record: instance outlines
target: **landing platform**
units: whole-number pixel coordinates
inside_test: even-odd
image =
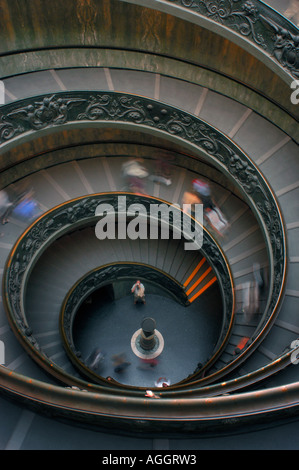
[[[134,305],[133,296],[129,295],[118,300],[98,299],[90,304],[84,305],[84,311],[76,319],[74,325],[74,340],[76,348],[81,352],[84,361],[96,347],[105,352],[105,358],[103,366],[98,374],[104,377],[110,376],[122,384],[143,387],[153,387],[158,377],[166,377],[173,384],[179,382],[195,371],[198,363],[205,363],[212,353],[219,336],[222,322],[222,306],[218,288],[214,287],[208,291],[188,307],[181,305],[171,298],[155,294],[146,294],[146,305],[138,304]],[[156,322],[156,329],[163,336],[164,346],[157,365],[145,370],[141,359],[134,354],[131,345],[132,336],[140,328],[142,320],[146,317],[153,317]],[[125,353],[127,361],[131,363],[123,372],[115,373],[112,355]]]

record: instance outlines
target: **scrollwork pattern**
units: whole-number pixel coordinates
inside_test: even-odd
[[[39,351],[39,345],[32,334],[28,335],[28,325],[24,308],[23,289],[26,282],[26,277],[45,246],[67,230],[72,230],[73,224],[81,223],[85,224],[94,221],[96,208],[100,202],[110,203],[117,212],[118,206],[118,197],[111,192],[104,195],[94,195],[67,202],[39,218],[20,239],[5,274],[5,285],[6,299],[8,303],[11,317],[31,345]],[[204,237],[202,251],[214,268],[223,293],[224,305],[224,315],[226,328],[228,328],[233,310],[233,295],[231,279],[226,261],[208,232],[204,231]],[[71,341],[70,331],[71,323],[71,315],[75,307],[82,299],[87,292],[96,288],[108,279],[112,280],[128,274],[128,270],[127,266],[111,265],[94,273],[77,286],[65,309],[65,328],[67,339]],[[166,276],[163,285],[170,292],[183,304],[187,304],[187,298],[182,288]],[[145,197],[128,193],[126,197],[127,208],[131,203],[140,203],[147,207],[149,213],[152,200]],[[142,273],[146,272],[147,281],[157,282],[157,273],[150,267],[142,266]],[[140,266],[131,264],[129,270],[129,276],[134,277],[140,277],[141,273]],[[173,229],[174,221],[170,219],[170,225]],[[192,219],[193,231],[195,230],[195,221]]]
[[[19,125],[18,126],[14,126],[11,122],[7,121],[7,117],[4,115],[1,116],[0,129],[0,141],[4,142],[11,139],[16,135],[20,134],[24,131],[23,127]]]
[[[299,33],[296,27],[278,13],[273,11],[266,5],[256,0],[164,0],[170,3],[174,3],[210,19],[227,27],[244,36],[260,47],[278,61],[279,64],[295,77],[299,77]]]
[[[68,113],[70,108],[76,104],[78,105],[82,100],[79,98],[64,98],[54,95],[45,97],[40,101],[35,101],[24,106],[16,108],[6,115],[5,119],[25,121],[30,129],[35,130],[40,130],[52,125],[60,125],[65,123],[68,119]],[[18,126],[14,131],[14,133],[18,130],[25,129]],[[13,128],[13,123],[7,123],[8,127]],[[11,128],[11,133],[13,132]]]
[[[77,117],[78,120],[88,119],[89,120],[128,120],[137,124],[146,124],[151,125],[150,121],[146,117],[146,113],[140,101],[127,96],[122,96],[118,99],[113,98],[111,95],[104,95],[92,96],[89,98],[87,108],[83,113],[79,113]]]
[[[63,124],[75,122],[104,121],[120,121],[132,124],[138,124],[162,131],[192,143],[209,155],[227,171],[252,203],[264,225],[273,259],[272,271],[273,279],[272,306],[274,306],[280,295],[286,267],[286,250],[283,225],[278,206],[272,193],[265,180],[253,163],[238,147],[219,131],[198,118],[185,112],[149,99],[136,96],[110,92],[100,93],[75,92],[71,93],[61,93],[47,97],[41,97],[38,102],[40,106],[44,106],[48,109],[51,103],[56,111],[50,112],[48,120],[43,113],[36,115],[40,119],[44,115],[42,128],[55,125],[59,122]],[[98,200],[91,198],[83,198],[72,205],[63,207],[62,211],[39,221],[27,240],[19,255],[18,263],[28,260],[36,247],[52,233],[59,229],[60,224],[72,224],[94,212]],[[2,122],[7,125],[14,115],[11,131],[2,142],[12,139],[20,132],[20,127],[24,117],[19,114],[20,107],[12,103],[1,108],[8,113],[2,115]],[[39,131],[39,123],[33,125],[29,116],[22,131],[31,130]],[[68,103],[64,116],[60,122],[60,107],[56,108],[55,103]],[[30,106],[31,100],[27,99],[21,109],[26,109]],[[21,274],[15,277],[16,283],[14,287],[16,291]],[[10,281],[13,285],[13,274],[9,272]],[[16,264],[13,269],[18,269]],[[22,318],[20,311],[18,315]]]

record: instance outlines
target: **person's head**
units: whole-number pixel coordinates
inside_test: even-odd
[[[140,280],[137,280],[136,284],[137,283],[139,286],[140,284]]]

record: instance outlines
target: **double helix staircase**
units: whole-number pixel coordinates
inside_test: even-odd
[[[181,204],[184,192],[190,190],[192,179],[203,176],[210,180],[215,200],[231,226],[223,238],[206,226],[224,254],[231,269],[235,298],[234,319],[227,343],[213,364],[190,385],[188,381],[179,387],[178,396],[205,397],[252,392],[262,393],[275,387],[287,387],[298,382],[298,372],[295,364],[271,369],[271,364],[280,359],[298,338],[299,329],[298,316],[298,233],[299,229],[298,212],[299,179],[298,144],[287,132],[287,126],[275,125],[276,113],[271,120],[244,99],[238,100],[210,86],[208,81],[200,84],[195,80],[177,78],[166,73],[106,66],[62,67],[57,66],[4,77],[7,105],[31,98],[38,102],[42,97],[77,91],[121,93],[145,97],[186,112],[213,126],[245,152],[268,183],[278,204],[284,224],[287,243],[288,269],[278,311],[266,335],[262,336],[264,326],[263,319],[268,300],[271,261],[263,229],[252,206],[234,182],[222,174],[221,169],[189,148],[178,147],[168,139],[153,141],[147,136],[151,132],[135,128],[136,134],[132,137],[123,125],[99,130],[90,126],[76,134],[75,129],[64,129],[60,142],[52,135],[44,146],[45,134],[40,133],[41,154],[33,140],[23,144],[33,159],[14,161],[14,152],[22,152],[21,147],[2,150],[13,163],[4,169],[2,186],[11,194],[21,185],[32,188],[42,214],[73,199],[98,193],[115,193],[125,190],[121,167],[129,156],[142,157],[142,163],[151,175],[155,170],[155,156],[160,147],[170,158],[171,184],[167,186],[146,179],[146,194],[159,200]],[[69,360],[62,343],[59,328],[59,315],[64,298],[75,283],[93,269],[109,263],[126,262],[149,265],[171,276],[182,286],[193,309],[203,298],[210,299],[218,292],[213,268],[200,252],[183,252],[181,240],[107,240],[99,242],[92,227],[86,227],[63,235],[45,250],[31,272],[26,292],[26,316],[40,347],[54,364],[74,377],[73,385],[84,388],[81,376]],[[117,431],[113,445],[104,427],[99,434],[79,429],[55,421],[1,398],[0,404],[3,425],[0,444],[2,448],[29,448],[46,445],[40,431],[45,423],[51,427],[52,447],[69,446],[71,440],[79,445],[106,448],[134,447],[151,448],[161,445],[175,449],[179,445],[176,437],[161,434],[158,439],[152,438],[118,437]],[[5,311],[3,291],[0,308],[0,339],[5,346],[5,368],[30,379],[57,387],[57,381],[25,352],[11,328]],[[0,251],[1,277],[5,274],[5,265],[17,240],[28,227],[28,222],[12,215],[8,224],[1,227]],[[246,315],[246,302],[255,292],[254,266],[260,266],[265,284],[260,295],[258,308]],[[272,428],[251,434],[252,445],[261,446],[258,436],[264,436],[266,445],[270,436],[282,435],[271,423]],[[283,13],[290,7],[290,2],[272,2],[267,3]],[[189,435],[181,446],[203,446],[202,442]],[[242,354],[254,338],[261,334],[261,338],[248,356]],[[292,414],[289,422],[283,424],[290,432],[299,426]],[[209,442],[221,447],[228,443],[214,435]],[[170,389],[164,400],[170,401],[177,391]],[[59,443],[63,429],[68,431],[63,444]],[[137,413],[132,421],[142,420],[142,413]],[[241,439],[236,436],[236,445],[242,446]],[[221,384],[230,383],[227,389]]]

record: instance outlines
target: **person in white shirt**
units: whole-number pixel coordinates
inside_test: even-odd
[[[131,291],[134,295],[134,303],[135,305],[138,301],[143,302],[144,305],[145,303],[145,289],[144,285],[139,281],[141,280],[137,280],[135,284],[133,286],[131,290]]]

